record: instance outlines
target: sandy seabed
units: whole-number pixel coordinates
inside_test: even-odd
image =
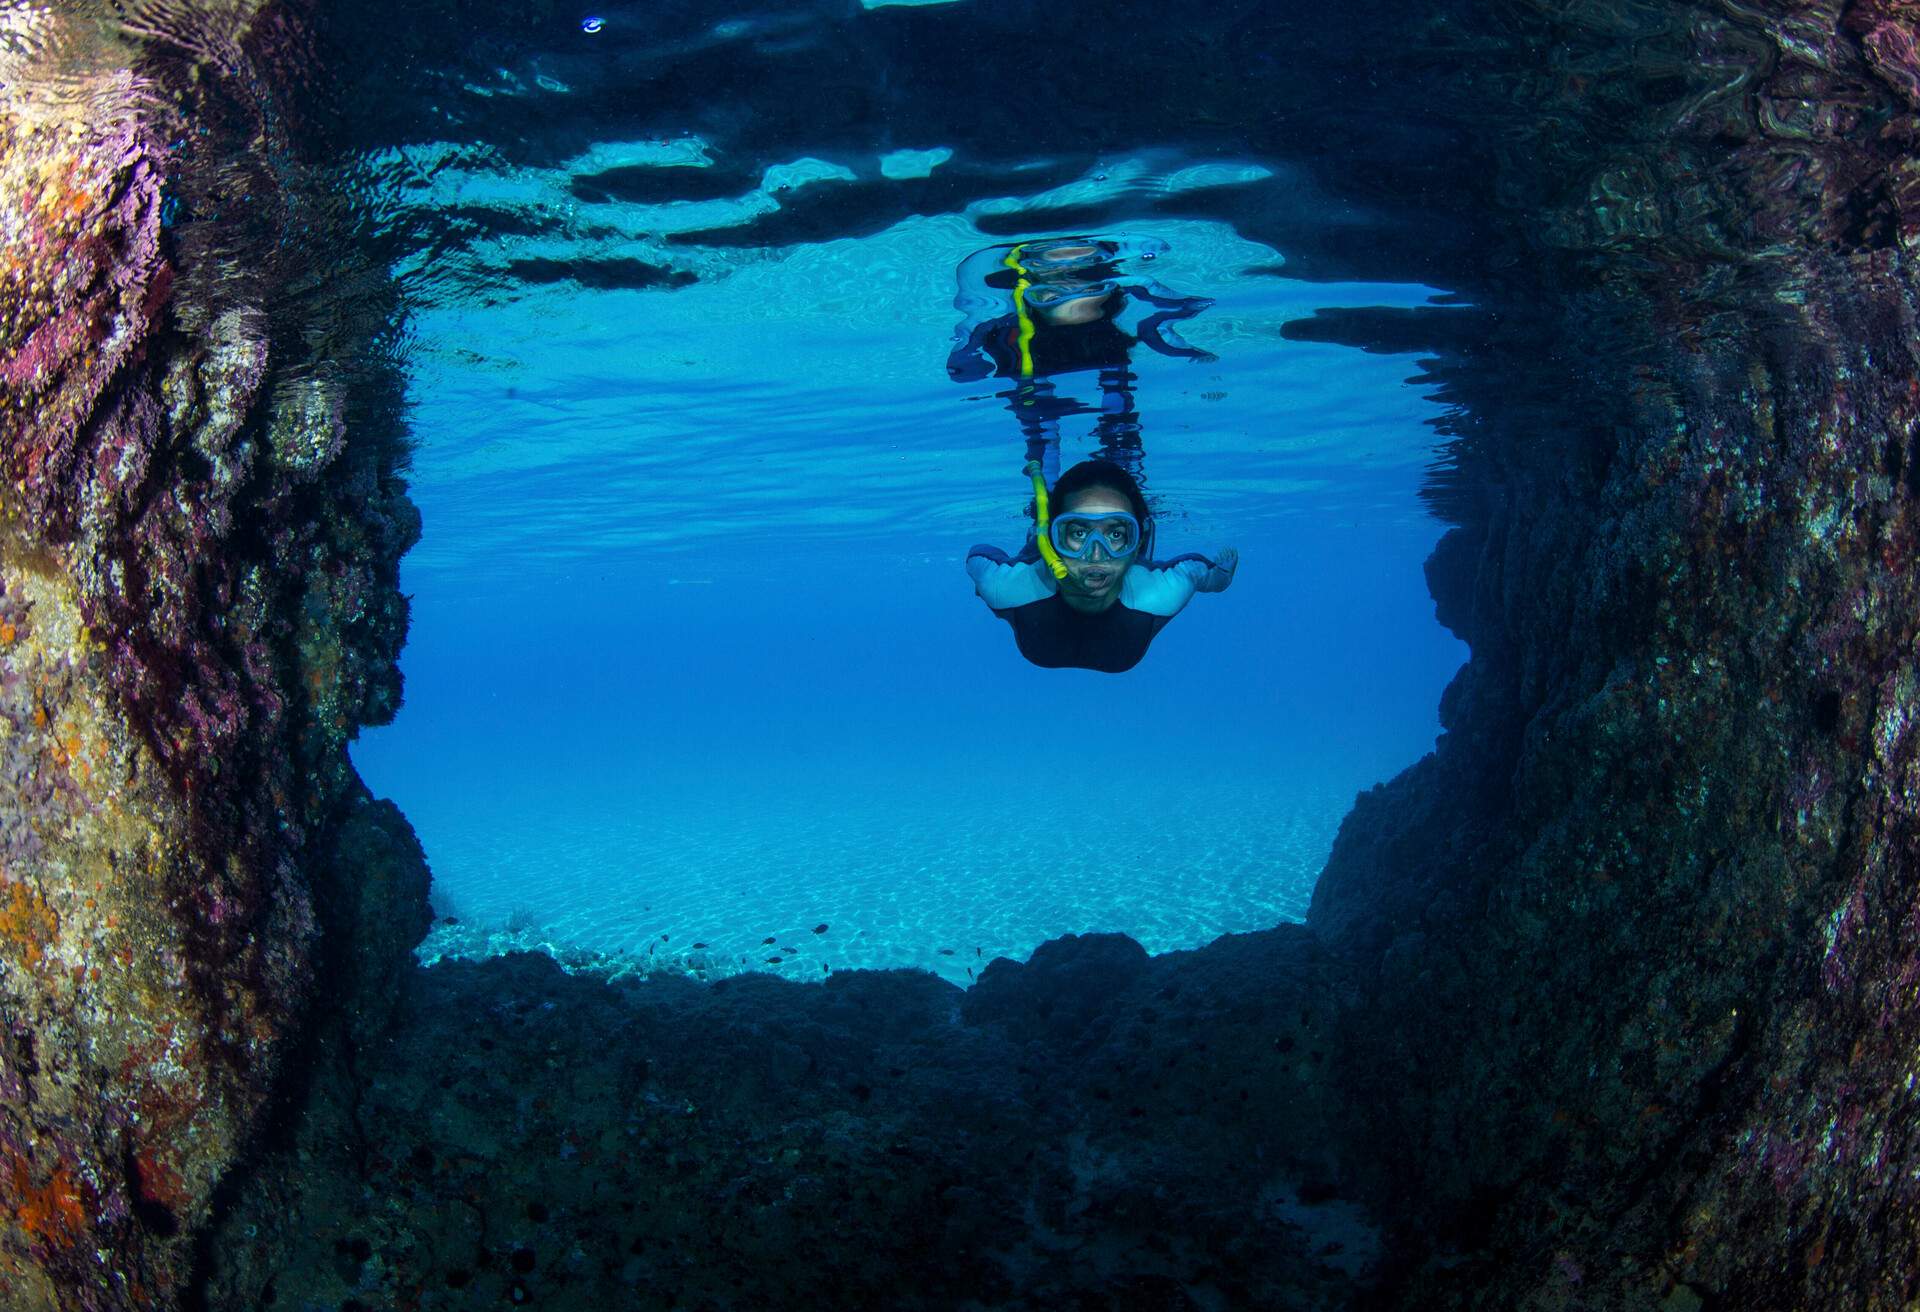
[[[421,826],[443,915],[418,951],[423,961],[532,949],[683,966],[718,975],[760,968],[803,977],[838,968],[921,967],[960,983],[997,955],[1023,959],[1041,942],[1064,933],[1122,931],[1154,953],[1202,946],[1220,935],[1301,920],[1352,791],[1329,783],[1304,779],[1186,782],[1152,790],[1146,804],[1111,804],[1077,825],[1057,822],[1014,789],[959,788],[933,799],[873,791],[823,800],[805,795],[676,807],[629,817],[596,809],[575,815],[548,811],[512,830],[431,811]]]

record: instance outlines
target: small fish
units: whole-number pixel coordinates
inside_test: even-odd
[[[695,942],[691,945],[694,950],[704,949],[708,947],[708,944],[704,942]]]
[[[665,942],[669,940],[669,935],[664,934],[660,936],[661,942]]]
[[[776,941],[776,937],[770,936],[762,940],[763,945],[773,945]]]
[[[976,945],[976,957],[978,958],[982,955],[982,951],[980,947]]]
[[[780,956],[773,956],[765,959],[767,964],[783,964],[786,959]]]
[[[826,963],[822,962],[822,967],[823,973],[830,973],[830,966]]]
[[[972,968],[966,968],[966,973],[971,981],[974,977],[974,973]]]
[[[797,953],[798,949],[791,946],[783,946],[781,949],[782,952],[791,954],[793,953]]]
[[[829,924],[823,922],[813,928],[812,932],[817,935],[827,932],[829,928]]]
[[[950,956],[955,954],[954,950],[950,948],[943,948],[939,950],[940,955],[945,955]]]

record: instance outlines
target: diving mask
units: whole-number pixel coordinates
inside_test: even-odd
[[[1027,304],[1042,310],[1053,310],[1070,302],[1105,296],[1115,290],[1117,284],[1109,279],[1095,282],[1070,281],[1034,283],[1025,290]]]
[[[1118,558],[1130,555],[1138,548],[1141,537],[1140,524],[1132,514],[1124,511],[1101,511],[1090,513],[1066,512],[1053,517],[1048,527],[1049,540],[1060,556],[1076,559]]]
[[[1065,243],[1052,245],[1024,244],[1021,248],[1021,261],[1031,272],[1042,274],[1056,274],[1109,262],[1115,258],[1113,247],[1105,243]]]

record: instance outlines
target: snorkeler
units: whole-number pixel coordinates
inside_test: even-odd
[[[1158,632],[1185,606],[1195,592],[1220,592],[1230,585],[1237,567],[1237,550],[1223,547],[1214,558],[1192,553],[1152,563],[1153,520],[1137,481],[1129,471],[1106,459],[1091,459],[1071,467],[1048,493],[1036,461],[1028,464],[1037,512],[1036,531],[1018,556],[1011,558],[990,544],[971,547],[964,563],[977,591],[995,615],[1011,624],[1019,650],[1033,664],[1048,668],[1078,667],[1120,674],[1137,664]]]
[[[1145,260],[1158,257],[1164,242],[1073,237],[993,247],[976,253],[961,265],[958,307],[968,314],[948,360],[948,374],[956,382],[973,382],[991,375],[1017,380],[1005,395],[1026,440],[1026,459],[1039,462],[1047,480],[1058,477],[1059,421],[1069,415],[1094,412],[1098,455],[1139,478],[1142,450],[1130,358],[1137,343],[1164,355],[1208,363],[1217,357],[1183,343],[1170,325],[1196,315],[1214,303],[1209,298],[1176,296],[1150,279],[1122,272],[1120,263],[1130,252]],[[1057,393],[1052,378],[1096,370],[1101,399],[1098,409]],[[1135,302],[1153,309],[1129,329],[1122,318]]]

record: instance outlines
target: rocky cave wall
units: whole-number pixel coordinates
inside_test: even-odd
[[[1358,802],[1317,891],[1308,925],[1359,974],[1341,1053],[1353,1141],[1394,1144],[1391,1155],[1348,1158],[1419,1239],[1400,1288],[1407,1306],[1907,1307],[1916,1296],[1916,1059],[1915,708],[1916,358],[1912,248],[1920,232],[1912,13],[1899,6],[1854,5],[1688,15],[1692,76],[1650,101],[1637,140],[1611,141],[1534,214],[1542,292],[1528,327],[1566,365],[1561,405],[1517,405],[1496,380],[1528,355],[1493,351],[1455,376],[1474,418],[1460,454],[1490,491],[1483,512],[1444,540],[1428,567],[1440,613],[1475,653],[1442,702],[1448,733],[1436,755]],[[1650,86],[1671,70],[1634,68],[1566,70]]]
[[[396,658],[407,620],[395,572],[419,525],[397,472],[405,452],[396,426],[380,423],[382,376],[353,367],[357,355],[379,356],[383,280],[311,285],[312,253],[341,237],[337,210],[307,188],[300,118],[274,99],[303,42],[297,12],[235,3],[177,26],[159,5],[117,14],[80,5],[9,11],[0,59],[0,208],[5,290],[0,316],[0,1139],[0,1303],[9,1309],[170,1307],[185,1284],[214,1190],[242,1152],[321,986],[352,961],[325,961],[321,932],[365,886],[359,871],[335,888],[336,853],[363,830],[405,823],[364,795],[343,748],[354,726],[388,720],[400,701]],[[377,923],[425,921],[396,898]]]

